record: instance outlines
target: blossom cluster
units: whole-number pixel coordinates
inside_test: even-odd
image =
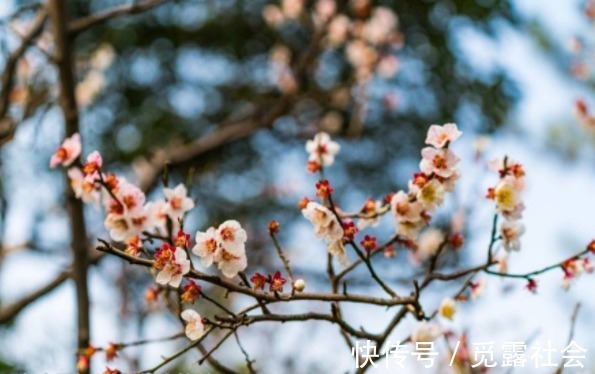
[[[490,161],[489,165],[492,170],[498,172],[500,177],[498,183],[493,187],[489,187],[486,197],[495,202],[497,211],[504,219],[499,228],[504,247],[507,252],[520,250],[520,237],[525,233],[525,228],[521,220],[523,211],[525,207],[520,196],[525,187],[525,173],[523,165],[506,157],[503,159],[495,159]]]
[[[265,21],[272,29],[279,30],[289,25],[301,22],[309,18],[316,31],[324,35],[321,45],[326,51],[343,51],[346,61],[352,66],[356,80],[360,82],[368,81],[374,74],[379,74],[385,77],[392,77],[398,69],[399,63],[394,51],[398,50],[403,44],[403,36],[398,30],[398,17],[392,10],[384,6],[372,6],[371,0],[365,0],[350,2],[347,11],[343,13],[343,7],[339,6],[336,0],[317,0],[311,10],[306,9],[306,2],[302,0],[281,0],[280,4],[269,4],[263,8],[263,17]],[[273,78],[283,92],[290,92],[296,89],[297,82],[290,68],[291,60],[291,49],[283,45],[277,45],[271,54],[271,62]]]
[[[415,240],[422,228],[426,226],[431,217],[431,213],[437,209],[443,202],[445,193],[453,190],[455,182],[461,175],[457,167],[459,159],[449,147],[451,143],[458,139],[462,134],[455,124],[446,124],[442,126],[436,125],[430,126],[425,143],[431,145],[421,150],[422,159],[419,164],[420,172],[415,174],[408,184],[409,188],[407,192],[401,190],[394,194],[390,202],[397,224],[397,231],[401,236]]]
[[[106,215],[104,224],[112,240],[126,244],[125,254],[136,257],[142,254],[154,258],[153,267],[157,270],[156,282],[163,286],[179,287],[185,275],[189,273],[194,265],[189,257],[190,235],[183,231],[183,221],[185,214],[195,206],[184,185],[180,184],[173,188],[163,188],[164,198],[153,201],[147,201],[145,193],[137,186],[120,176],[102,171],[103,161],[101,154],[96,151],[89,154],[84,163],[80,162],[82,146],[80,137],[77,133],[65,139],[52,156],[50,160],[50,168],[61,166],[66,168],[75,196],[85,202],[104,207]],[[225,277],[232,278],[247,267],[247,259],[245,251],[246,232],[236,220],[227,220],[216,228],[211,227],[204,232],[198,231],[192,253],[201,258],[202,265],[209,268],[214,262]],[[186,335],[193,340],[200,338],[204,332],[203,320],[196,311],[189,309],[182,311],[181,318],[186,321]],[[181,294],[181,301],[193,303],[200,294],[200,286],[189,280]],[[155,239],[162,240],[162,245],[151,254],[143,243],[146,239],[151,242]],[[158,291],[153,289],[149,296],[153,299],[157,299]]]
[[[203,266],[208,267],[215,262],[225,277],[232,278],[247,267],[247,258],[245,252],[245,243],[247,239],[247,232],[241,227],[240,223],[234,220],[228,220],[223,223],[216,229],[212,227],[208,228],[205,232],[197,232],[196,237],[196,244],[192,250],[193,253],[200,257]]]

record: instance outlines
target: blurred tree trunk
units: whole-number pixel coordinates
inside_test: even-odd
[[[64,115],[65,129],[65,136],[68,137],[75,133],[79,132],[79,119],[77,105],[75,97],[75,78],[73,68],[73,59],[71,45],[71,38],[68,33],[68,23],[67,0],[50,0],[48,4],[55,44],[55,60],[59,70],[59,104]],[[88,264],[87,237],[82,202],[76,198],[70,184],[67,179],[66,188],[67,203],[71,224],[71,248],[73,252],[73,276],[76,286],[78,322],[78,348],[79,352],[89,347],[90,331],[88,283]],[[89,373],[88,369],[79,372]]]

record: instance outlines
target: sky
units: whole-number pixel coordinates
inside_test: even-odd
[[[504,68],[519,85],[522,97],[513,109],[509,124],[492,137],[487,153],[491,157],[509,156],[525,165],[528,186],[523,198],[527,207],[523,220],[527,229],[522,241],[522,250],[510,258],[510,272],[527,272],[559,261],[578,251],[595,237],[593,218],[595,202],[590,188],[595,182],[592,153],[592,146],[570,162],[549,148],[547,135],[550,127],[560,120],[570,127],[577,126],[572,117],[573,103],[577,97],[594,98],[579,84],[563,76],[531,38],[501,23],[497,27],[497,38],[493,41],[476,30],[461,29],[456,38],[458,48],[480,69]],[[545,343],[550,339],[559,349],[565,345],[569,329],[570,317],[577,300],[584,306],[577,320],[576,342],[595,353],[595,340],[589,332],[594,324],[589,315],[595,306],[595,300],[589,297],[593,275],[584,275],[565,292],[561,286],[562,271],[554,271],[540,278],[538,295],[528,294],[522,281],[487,278],[486,294],[472,305],[463,306],[449,327],[457,331],[466,330],[475,341],[529,341]],[[74,346],[74,288],[68,283],[23,312],[11,332],[0,332],[0,340],[6,342],[1,354],[19,361],[29,361],[33,367],[42,367],[51,372],[69,370],[73,358],[67,348]],[[315,323],[306,328],[292,324],[260,328],[266,335],[241,333],[257,361],[268,353],[257,350],[260,345],[276,346],[279,351],[291,354],[303,351],[302,359],[309,362],[324,361],[333,370],[349,370],[354,364],[344,346],[337,349],[341,354],[328,357],[329,336],[337,337],[336,327]],[[575,34],[593,37],[593,28],[580,16],[576,1],[558,0],[515,0],[514,5],[523,17],[537,20],[563,44]],[[67,263],[48,263],[45,258],[24,252],[5,258],[0,275],[0,294],[3,300],[11,300],[43,283],[64,267]],[[109,291],[113,281],[93,270],[91,276],[93,307],[93,341],[100,345],[112,341],[124,341],[135,336],[135,327],[117,329],[117,313],[105,313],[116,306]],[[462,253],[478,263],[484,260],[492,213],[488,203],[477,212],[476,234]],[[463,136],[457,147],[463,157],[462,170],[472,170],[461,179],[461,190],[466,192],[464,199],[477,200],[471,188],[475,176],[483,174],[471,160],[472,136]],[[369,318],[371,312],[365,307],[348,308],[347,320],[365,320],[367,326],[381,328],[391,316],[390,312],[374,314],[374,319]],[[25,159],[29,143],[35,129],[30,126],[21,130],[8,151]],[[155,316],[150,318],[150,337],[168,336],[178,326]],[[151,365],[159,353],[176,351],[171,345],[156,344],[145,348],[143,358]],[[414,323],[410,319],[395,332],[394,340],[407,336]],[[303,163],[305,155],[291,154],[282,162]],[[27,217],[17,217],[12,229],[19,236],[16,226],[27,225]],[[11,12],[8,2],[0,2],[0,17]],[[42,204],[51,204],[41,191],[33,196]],[[282,370],[281,363],[270,363],[266,371]],[[102,271],[108,271],[118,262],[102,264]],[[587,354],[589,366],[595,368],[595,356]],[[437,305],[441,299],[428,299],[428,305]],[[33,273],[22,270],[33,266],[40,271]],[[413,365],[404,372],[417,372],[418,367]],[[485,188],[495,181],[485,177]],[[322,243],[314,243],[312,250],[321,249]],[[229,350],[239,357],[239,352],[230,345]],[[45,353],[31,358],[32,351]],[[282,329],[282,333],[270,333],[275,329]],[[389,372],[381,367],[376,372]],[[288,247],[297,247],[297,240]],[[56,121],[51,115],[46,121]],[[568,133],[577,131],[569,127]]]

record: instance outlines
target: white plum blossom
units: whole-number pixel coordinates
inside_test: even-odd
[[[82,149],[80,136],[77,132],[70,137],[65,139],[61,145],[57,149],[50,159],[50,167],[54,168],[59,165],[62,165],[66,167],[70,166],[80,155]]]
[[[311,222],[314,227],[315,236],[319,239],[324,239],[327,244],[327,248],[328,252],[335,256],[342,265],[346,266],[349,262],[342,241],[344,232],[339,222],[333,213],[327,208],[316,202],[310,201],[302,211],[302,214]]]
[[[220,249],[217,237],[215,228],[211,227],[205,232],[200,232],[200,231],[196,233],[196,244],[192,250],[193,253],[201,258],[201,262],[203,266],[208,267],[213,263]]]
[[[167,201],[167,214],[171,217],[172,221],[176,221],[181,218],[182,218],[185,213],[195,207],[195,205],[192,199],[188,197],[187,190],[183,184],[180,184],[173,189],[168,188],[164,188],[163,192],[166,197]]]
[[[516,188],[512,178],[502,178],[499,182],[494,189],[494,199],[496,203],[498,211],[502,213],[507,212],[512,212],[518,209],[518,205],[520,204],[519,192]]]
[[[130,238],[135,236],[143,230],[139,231],[133,226],[131,221],[128,216],[120,214],[110,213],[106,216],[104,223],[105,228],[109,231],[109,234],[112,240],[120,242],[126,241]]]
[[[425,183],[418,191],[416,196],[419,203],[425,210],[433,210],[442,204],[444,198],[445,190],[444,186],[436,179],[432,179]]]
[[[315,135],[313,140],[308,140],[305,147],[306,151],[310,154],[309,159],[310,162],[314,162],[323,167],[327,167],[333,164],[334,160],[340,149],[340,145],[332,140],[328,134],[324,132],[320,132]]]
[[[415,256],[418,260],[422,261],[428,258],[436,253],[440,246],[445,240],[445,236],[441,230],[436,228],[429,228],[422,233],[419,238],[418,243],[418,248],[415,252]]]
[[[373,217],[363,217],[358,219],[357,223],[357,227],[359,230],[363,230],[368,227],[377,227],[380,222],[380,216],[378,212],[382,206],[382,201],[376,201],[372,199],[368,199],[364,205],[363,209],[361,211],[362,214],[369,216],[375,216]]]
[[[421,213],[423,212],[423,208],[419,202],[415,201],[410,201],[409,195],[403,191],[398,191],[391,199],[391,208],[398,222],[417,222],[422,221]]]
[[[417,324],[411,335],[411,341],[415,343],[420,342],[431,342],[437,339],[442,333],[441,329],[439,325],[433,323],[429,323],[426,321],[422,321]]]
[[[233,278],[247,267],[247,259],[245,251],[245,243],[247,239],[247,232],[241,227],[240,223],[234,220],[229,220],[224,222],[216,229],[212,227],[208,228],[206,232],[196,232],[196,244],[191,251],[201,258],[201,263],[207,267],[215,263],[226,278]]]
[[[456,312],[456,302],[454,299],[450,298],[444,298],[439,308],[439,314],[443,317],[447,319],[452,320],[454,315]]]
[[[163,285],[169,284],[171,286],[177,288],[180,284],[184,275],[190,271],[190,260],[188,260],[187,255],[184,249],[177,247],[173,256],[160,271],[157,275],[156,282]]]
[[[413,179],[408,182],[409,192],[400,191],[391,198],[391,208],[394,212],[397,223],[397,230],[398,234],[409,239],[415,240],[423,227],[427,225],[431,217],[430,213],[439,207],[443,202],[445,193],[453,191],[455,183],[461,176],[457,166],[460,160],[448,147],[450,143],[458,139],[462,134],[455,124],[447,124],[443,126],[431,125],[428,131],[426,142],[434,147],[424,147],[421,152],[422,156],[419,166],[421,172],[414,173]],[[418,253],[425,253],[423,249]]]
[[[247,235],[245,230],[241,226],[239,222],[234,220],[227,220],[220,225],[216,231],[216,238],[217,242],[221,244],[227,251],[234,253],[243,251],[245,243],[247,239]]]
[[[449,123],[442,126],[436,125],[431,125],[428,131],[426,140],[426,144],[429,144],[436,148],[441,148],[445,147],[447,143],[450,143],[458,139],[462,134],[462,132],[458,130],[457,125],[453,123]]]
[[[508,220],[503,222],[500,226],[500,232],[503,240],[503,244],[506,251],[520,251],[520,237],[525,233],[525,228],[523,224],[518,221],[514,221]]]
[[[343,237],[343,231],[337,219],[331,210],[316,202],[310,201],[302,211],[303,215],[314,225],[315,236],[319,239],[324,239],[330,242],[332,242]]]
[[[247,258],[243,246],[241,249],[235,248],[237,250],[231,251],[224,247],[222,247],[220,251],[218,251],[215,257],[215,261],[216,261],[219,269],[225,277],[229,278],[233,278],[240,272],[244,270],[247,266]]]
[[[105,220],[104,224],[107,230],[109,230],[111,238],[116,241],[126,241],[146,230],[149,222],[147,211],[145,207],[145,194],[136,186],[127,182],[123,177],[118,181],[118,186],[112,191],[117,199],[114,199],[111,195],[106,199],[106,203],[108,214]]]
[[[420,162],[420,170],[425,174],[429,176],[433,174],[443,178],[450,178],[455,172],[459,159],[450,149],[437,149],[430,147],[426,147],[421,150],[422,158]]]
[[[147,231],[156,233],[159,235],[167,235],[167,204],[165,200],[161,199],[155,201],[147,202],[145,205],[145,209],[147,216],[148,221],[147,224]],[[179,229],[179,222],[172,220],[172,232],[176,233]]]
[[[74,192],[76,197],[80,199],[86,203],[92,203],[98,207],[101,199],[101,191],[100,186],[95,183],[93,178],[86,177],[80,169],[76,167],[73,167],[68,169],[67,173],[70,181],[71,186]]]
[[[185,309],[181,314],[181,318],[186,322],[185,333],[188,338],[193,341],[197,340],[203,336],[205,331],[204,325],[202,321],[202,318],[199,313],[194,310],[190,309]]]
[[[338,239],[328,243],[327,249],[330,254],[335,257],[342,266],[346,267],[351,263],[348,256],[342,239]]]

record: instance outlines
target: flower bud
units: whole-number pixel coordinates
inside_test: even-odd
[[[279,233],[279,229],[280,225],[278,221],[274,220],[271,220],[268,226],[269,234],[275,234]]]
[[[299,279],[294,282],[293,287],[297,292],[301,292],[305,289],[306,285],[306,283],[303,279]]]

